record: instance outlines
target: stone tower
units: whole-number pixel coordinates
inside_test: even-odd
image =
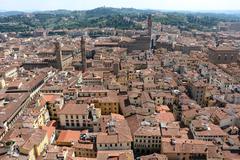
[[[120,66],[118,61],[114,61],[113,68],[114,75],[118,75],[118,74],[120,70]]]
[[[55,47],[56,62],[56,68],[60,70],[63,70],[63,62],[62,53],[60,41],[59,43],[58,41],[54,43]]]
[[[148,36],[150,36],[151,38],[152,32],[152,16],[150,14],[148,17]]]
[[[83,36],[81,38],[81,48],[82,62],[82,72],[84,73],[86,70],[87,66],[86,61],[86,57],[85,44],[85,40]]]

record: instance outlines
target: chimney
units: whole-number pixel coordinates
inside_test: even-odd
[[[82,62],[82,72],[84,73],[85,72],[87,67],[86,60],[85,45],[85,40],[83,36],[81,38],[81,48]]]

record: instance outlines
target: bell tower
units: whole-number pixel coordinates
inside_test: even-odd
[[[82,62],[82,72],[84,73],[86,70],[87,66],[86,61],[86,57],[85,44],[85,40],[83,36],[81,38],[81,48]]]
[[[54,41],[55,48],[56,62],[56,66],[59,70],[63,70],[63,60],[62,56],[61,43],[57,41],[55,43]]]
[[[152,32],[152,18],[151,14],[149,15],[148,16],[148,36],[150,36],[151,38]]]

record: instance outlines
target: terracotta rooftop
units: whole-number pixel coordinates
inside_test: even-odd
[[[118,114],[112,114],[109,116],[102,116],[100,119],[100,123],[101,131],[105,134],[99,134],[97,137],[97,144],[102,144],[119,143],[123,143],[131,142],[132,140],[130,129],[127,122],[123,116]],[[111,122],[114,123],[114,127],[113,125],[114,131],[109,133],[107,129],[108,127],[107,125],[111,123]]]
[[[141,126],[135,131],[134,136],[161,136],[160,129],[160,127],[158,126],[153,126],[155,127],[149,126]]]
[[[160,123],[161,122],[166,122],[164,123],[173,122],[175,121],[175,117],[174,117],[173,113],[169,112],[159,112],[161,113],[157,113],[155,116],[156,121]]]
[[[97,158],[99,160],[134,160],[133,151],[131,150],[112,150],[110,151],[98,151]]]
[[[83,132],[79,131],[65,130],[62,130],[59,135],[58,140],[57,138],[56,143],[71,142],[78,142],[79,139],[80,141],[80,134]]]
[[[86,104],[76,104],[68,103],[64,105],[63,109],[58,112],[59,115],[87,115],[88,113],[88,106],[90,105]]]
[[[56,128],[52,126],[42,126],[41,129],[47,132],[48,138],[48,140],[51,140],[52,135],[55,134]]]
[[[204,141],[198,140],[183,139],[175,138],[174,139],[168,138],[162,138],[162,152],[163,154],[180,153],[199,154],[205,154],[217,158],[221,156],[220,154],[221,150],[218,150],[216,146],[211,142]]]
[[[210,137],[215,136],[227,136],[227,135],[219,126],[215,125],[210,122],[208,122],[201,120],[193,120],[191,123],[192,126],[194,130],[195,135],[198,136],[212,136]],[[199,128],[203,128],[201,130],[197,129]]]
[[[168,160],[168,157],[166,155],[154,153],[150,155],[142,156],[141,155],[140,160]]]

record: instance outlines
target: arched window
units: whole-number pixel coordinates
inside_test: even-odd
[[[227,60],[227,55],[225,54],[224,60]]]

